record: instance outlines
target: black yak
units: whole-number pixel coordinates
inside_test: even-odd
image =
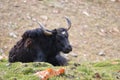
[[[55,66],[61,66],[66,65],[67,61],[64,57],[60,55],[60,52],[66,53],[70,53],[68,52],[72,51],[72,48],[69,42],[68,37],[68,30],[69,30],[71,26],[71,22],[66,16],[65,18],[68,24],[68,28],[67,29],[65,28],[60,28],[52,30],[49,30],[45,29],[45,27],[40,23],[36,21],[40,26],[40,28],[35,29],[31,30],[27,30],[22,36],[22,39],[18,41],[16,45],[14,45],[14,47],[10,50],[9,55],[9,61],[10,63],[17,62],[24,62],[22,63],[31,62],[47,62]]]

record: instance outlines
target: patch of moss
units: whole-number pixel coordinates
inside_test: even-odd
[[[112,66],[112,64],[110,62],[106,61],[102,62],[99,62],[92,65],[95,67],[103,67]]]
[[[31,74],[29,73],[34,73],[34,71],[32,67],[27,67],[25,68],[24,68],[21,70],[24,75]]]

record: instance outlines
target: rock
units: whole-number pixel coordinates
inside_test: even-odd
[[[0,62],[3,58],[3,56],[0,56]]]
[[[120,0],[110,0],[113,2],[120,2]]]
[[[58,8],[64,8],[64,5],[63,4],[59,2],[55,2],[54,4],[53,2],[53,7]]]
[[[93,76],[93,78],[97,78],[101,79],[101,75],[99,73],[95,73]]]
[[[7,63],[6,66],[9,66],[13,63]]]
[[[56,14],[60,13],[60,11],[58,10],[53,10],[53,13]]]
[[[106,34],[101,32],[99,32],[97,33],[101,36],[106,36]]]
[[[0,56],[0,61],[7,58],[7,56],[3,54],[1,55]]]
[[[82,36],[84,36],[84,33],[82,32],[78,33]]]
[[[25,3],[28,1],[26,0],[22,1]]]
[[[89,42],[85,40],[85,41],[82,42],[85,44],[87,44]]]
[[[120,71],[118,71],[112,74],[115,76],[116,80],[120,80]]]
[[[120,30],[118,28],[114,27],[113,27],[112,31],[118,33],[120,32]]]
[[[101,51],[97,54],[100,56],[105,56],[105,55],[104,51]]]
[[[17,38],[17,35],[13,32],[12,32],[8,34],[10,35],[8,36],[15,38]]]
[[[42,18],[44,20],[48,20],[48,16],[44,15],[41,15],[40,18]]]
[[[102,36],[106,36],[107,31],[103,29],[99,29],[101,30],[97,33]]]
[[[105,33],[106,31],[104,29],[100,29],[100,32]]]
[[[70,53],[70,55],[74,57],[78,57],[78,54],[74,53]]]
[[[7,49],[8,47],[9,46],[4,46],[4,49]]]
[[[83,14],[87,16],[91,16],[90,15],[88,12],[84,11],[83,10]]]
[[[112,0],[110,1],[115,2],[117,0]]]
[[[67,0],[60,0],[61,3],[67,3],[69,1]]]
[[[75,68],[76,67],[80,66],[82,65],[78,63],[74,63]]]

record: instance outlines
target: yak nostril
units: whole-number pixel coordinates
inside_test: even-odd
[[[70,45],[69,47],[70,51],[72,51],[72,47]]]
[[[72,51],[72,47],[69,45],[67,46],[63,49],[64,54],[65,53],[70,53],[68,52]]]
[[[70,51],[72,51],[72,47],[69,45],[66,49]]]

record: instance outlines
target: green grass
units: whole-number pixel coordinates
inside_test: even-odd
[[[87,62],[80,64],[72,62],[70,62],[68,66],[65,66],[65,72],[66,70],[65,74],[58,76],[53,77],[48,80],[119,80],[120,78],[120,60],[113,60],[111,61],[105,61],[93,63],[89,63]],[[44,70],[48,68],[58,69],[61,67],[55,67],[47,63],[40,62],[28,63],[22,63],[18,62],[16,63],[8,64],[7,60],[1,60],[0,63],[0,80],[39,80],[39,78],[33,74],[35,73],[35,72]],[[96,75],[97,74],[101,77],[97,77]]]

